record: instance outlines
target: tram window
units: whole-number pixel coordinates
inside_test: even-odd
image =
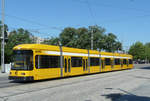
[[[13,59],[14,65],[10,68],[13,70],[33,70],[33,51],[29,50],[14,50],[13,53]]]
[[[123,59],[123,64],[127,64],[127,60],[125,59]]]
[[[133,64],[133,60],[131,59],[129,59],[129,64]]]
[[[90,66],[99,66],[100,64],[99,58],[90,58]]]
[[[115,65],[120,65],[120,59],[115,59]]]
[[[85,66],[86,68],[85,64],[86,66],[85,61],[85,59],[83,59],[83,69],[85,72]]]
[[[88,68],[88,59],[86,59],[86,71]]]
[[[105,58],[105,65],[110,65],[111,63],[111,62],[110,58]]]
[[[35,58],[36,68],[56,68],[60,67],[60,56],[53,56],[41,55],[37,55]]]
[[[68,70],[70,73],[70,59],[68,59]]]
[[[67,72],[67,59],[65,59],[65,72]]]
[[[71,63],[72,67],[82,67],[82,57],[71,57]]]

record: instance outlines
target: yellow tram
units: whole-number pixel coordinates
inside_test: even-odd
[[[101,52],[93,50],[80,49],[74,48],[55,46],[51,45],[37,44],[23,44],[21,45],[16,46],[13,48],[14,54],[14,64],[11,68],[11,69],[9,77],[10,80],[20,80],[27,81],[34,80],[38,80],[63,77],[79,75],[95,73],[102,72],[113,71],[118,70],[129,69],[133,68],[132,55],[117,53]]]

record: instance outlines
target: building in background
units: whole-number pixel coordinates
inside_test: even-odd
[[[38,44],[42,43],[45,39],[40,37],[34,37],[36,36],[33,37],[34,43]]]

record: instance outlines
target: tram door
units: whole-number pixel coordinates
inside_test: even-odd
[[[119,59],[121,60],[121,68],[123,68],[123,59]]]
[[[84,73],[88,73],[88,59],[87,58],[83,58],[82,62],[83,66],[83,71]]]
[[[105,67],[105,61],[104,60],[106,59],[102,58],[101,59],[101,67],[102,67],[101,71],[104,71]]]
[[[111,68],[114,68],[114,59],[111,59]]]
[[[64,76],[68,76],[71,72],[71,57],[65,56],[64,59],[64,73],[63,71]]]

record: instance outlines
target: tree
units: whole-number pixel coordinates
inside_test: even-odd
[[[68,27],[63,30],[60,34],[59,37],[53,38],[53,37],[43,42],[43,43],[48,44],[57,45],[59,40],[61,42],[63,46],[78,48],[86,49],[90,49],[91,47],[91,36],[93,33],[93,48],[94,50],[101,49],[99,50],[104,49],[110,52],[120,49],[119,50],[123,49],[122,48],[122,44],[118,41],[117,40],[116,42],[117,38],[113,33],[108,33],[108,35],[105,34],[105,29],[101,27],[96,25],[97,26],[90,26],[87,28],[84,27],[76,29],[71,27]]]
[[[104,46],[103,46],[106,51],[110,52],[114,52],[116,50],[122,50],[122,46],[121,42],[117,41],[117,36],[112,33],[107,33],[109,34],[105,35],[104,40]]]
[[[8,63],[12,61],[13,47],[20,44],[25,44],[32,43],[33,42],[31,38],[31,33],[28,31],[21,28],[17,30],[15,30],[11,32],[10,33],[8,37],[8,41],[5,46],[5,62]]]
[[[136,60],[136,61],[140,59],[141,60],[145,59],[145,48],[143,44],[144,43],[142,43],[138,41],[134,44],[132,45],[131,46],[129,50],[129,54],[133,55],[134,60]]]
[[[150,42],[148,43],[146,43],[145,46],[145,59],[148,61],[146,62],[150,61]]]
[[[122,43],[118,41],[117,40],[114,44],[114,48],[116,49],[113,50],[122,50]]]
[[[83,27],[82,28],[78,28],[77,31],[77,38],[75,43],[76,47],[77,48],[86,49],[90,49],[90,38],[89,40],[90,35],[88,29]]]
[[[60,38],[54,37],[56,38],[52,37],[51,38],[45,39],[44,42],[41,43],[43,44],[56,45],[58,45],[59,39]]]
[[[91,47],[91,36],[93,33],[93,45],[94,45],[93,49],[95,49],[95,50],[99,48],[100,50],[103,46],[103,38],[105,30],[104,28],[97,26],[89,26],[88,28],[84,28],[84,27],[76,29],[75,28],[71,28],[69,27],[64,29],[61,33],[59,37],[59,39],[60,39],[63,46],[73,47],[75,48],[90,49]]]
[[[4,28],[5,34],[4,32],[5,35],[3,36],[7,37],[8,36],[6,32],[8,31],[8,27],[5,23]],[[0,20],[0,37],[2,34],[2,22]]]
[[[97,26],[89,26],[89,31],[90,35],[89,40],[91,40],[91,36],[93,33],[93,48],[94,50],[101,49],[99,50],[104,49],[104,44],[105,40],[104,42],[105,37],[104,39],[105,35],[105,31],[107,31],[105,29],[101,27],[96,25]]]
[[[60,34],[59,38],[60,40],[62,45],[68,47],[76,47],[76,41],[78,37],[77,34],[77,30],[75,28],[67,27],[69,28],[65,28]]]

